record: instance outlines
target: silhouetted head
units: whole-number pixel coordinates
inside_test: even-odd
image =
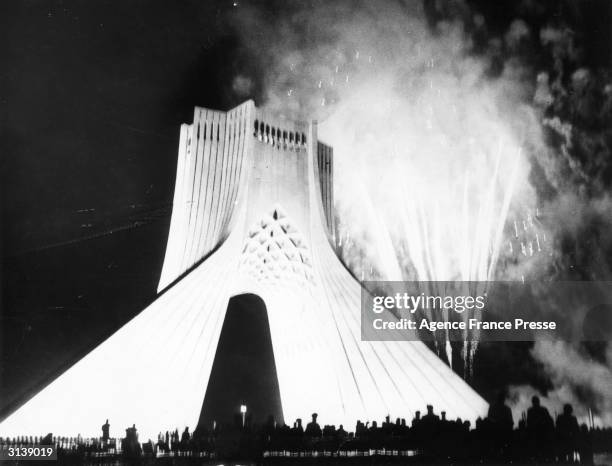
[[[420,413],[421,415],[420,411],[416,411],[415,414],[415,419],[418,419],[416,420],[420,419]]]
[[[427,410],[428,414],[433,414],[433,406],[431,405],[427,405]]]
[[[540,405],[540,400],[538,396],[533,396],[532,399],[532,406],[537,407],[541,406]]]
[[[442,420],[446,420],[446,413],[447,412],[443,411],[441,413],[441,418]]]
[[[568,403],[569,404],[565,404],[563,410],[564,414],[569,415],[570,415],[573,413],[573,409],[572,405]]]
[[[108,419],[106,419],[106,423],[108,424]]]
[[[302,422],[302,420],[303,419],[299,418],[296,420],[297,425],[300,426],[301,426]]]
[[[318,415],[317,413],[313,413],[312,416],[313,423],[314,422],[316,422],[316,418],[317,420]]]

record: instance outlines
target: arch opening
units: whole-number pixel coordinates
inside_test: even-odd
[[[249,422],[263,423],[271,414],[278,423],[283,423],[281,400],[267,311],[264,301],[255,294],[248,293],[233,296],[229,301],[198,423],[198,429],[210,429],[214,422],[226,425],[243,422],[239,409],[242,404],[247,405],[247,418]]]

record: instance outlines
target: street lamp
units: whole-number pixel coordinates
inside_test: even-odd
[[[243,404],[243,405],[240,406],[240,411],[242,415],[242,426],[244,429],[245,425],[245,417],[247,410],[247,406]]]

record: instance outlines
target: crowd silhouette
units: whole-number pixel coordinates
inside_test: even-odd
[[[243,418],[238,413],[233,424],[213,424],[210,429],[200,426],[192,433],[187,427],[179,435],[179,430],[160,432],[155,443],[151,439],[141,444],[135,424],[125,430],[125,436],[120,439],[111,439],[109,419],[101,426],[102,436],[94,439],[55,437],[50,434],[42,438],[22,437],[15,439],[0,439],[0,445],[41,444],[58,446],[58,456],[107,456],[118,455],[131,458],[145,456],[180,456],[221,459],[228,458],[247,458],[273,461],[279,457],[319,457],[324,458],[376,456],[397,457],[408,463],[413,456],[416,462],[445,463],[531,463],[593,464],[594,452],[612,450],[612,429],[589,428],[584,424],[580,426],[571,406],[567,403],[555,421],[536,395],[532,399],[532,405],[522,417],[515,429],[511,409],[504,403],[505,397],[501,395],[490,406],[487,417],[477,419],[474,427],[468,420],[448,419],[445,412],[437,414],[429,404],[423,417],[418,410],[409,424],[402,418],[392,419],[388,415],[382,423],[357,421],[354,431],[347,431],[343,425],[319,425],[317,413],[313,413],[305,429],[301,419],[297,419],[292,426],[276,422],[271,415],[263,424],[252,423],[250,417]]]

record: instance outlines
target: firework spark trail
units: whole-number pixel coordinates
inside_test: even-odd
[[[462,195],[454,196],[452,192],[433,197],[435,190],[429,192],[426,200],[420,191],[412,188],[415,184],[409,179],[400,178],[400,169],[396,166],[394,181],[400,194],[394,206],[402,230],[401,237],[406,243],[408,252],[418,280],[425,281],[485,281],[494,278],[495,265],[498,257],[517,176],[520,157],[520,151],[515,158],[511,172],[503,185],[499,176],[499,154],[488,183],[486,179],[470,182],[469,167],[463,175]],[[478,209],[471,219],[470,197],[478,198]],[[455,241],[457,232],[454,226],[456,219],[461,227],[459,231],[460,241]],[[456,212],[461,212],[458,219]],[[409,172],[415,171],[414,166]]]
[[[367,193],[366,186],[360,178],[358,181],[363,188],[357,192],[362,193],[360,197],[360,204],[365,210],[365,214],[372,226],[372,233],[378,254],[380,254],[380,262],[384,275],[387,280],[402,281],[402,274],[386,223],[381,219],[373,205],[371,197]]]
[[[438,281],[485,281],[505,277],[506,267],[514,267],[521,240],[529,252],[544,241],[544,231],[528,245],[535,226],[508,244],[513,251],[501,247],[508,219],[520,221],[535,202],[535,193],[529,182],[527,157],[518,149],[522,144],[532,152],[534,131],[525,131],[527,141],[520,140],[521,128],[536,120],[531,108],[516,101],[524,85],[511,73],[492,79],[488,74],[488,58],[472,55],[472,42],[459,23],[445,22],[433,34],[422,9],[408,2],[389,2],[384,9],[369,2],[325,2],[286,18],[280,35],[270,36],[271,47],[256,48],[255,53],[264,55],[266,66],[267,108],[291,119],[318,119],[318,137],[334,148],[334,196],[340,225],[336,235],[343,258],[356,277],[367,279]],[[466,358],[475,351],[476,343],[463,351]],[[260,44],[260,36],[249,38],[248,44]],[[448,345],[444,342],[439,352],[448,352]],[[466,340],[479,336],[465,333]],[[293,27],[299,18],[300,28]]]
[[[386,181],[394,188],[397,196],[393,200],[392,214],[383,210],[381,215],[374,207],[373,195],[361,176],[369,171],[361,169],[358,175],[362,205],[369,222],[375,248],[381,254],[380,271],[385,279],[398,280],[403,276],[398,255],[399,251],[406,251],[417,281],[488,281],[495,278],[495,270],[522,158],[521,148],[506,150],[501,138],[492,154],[480,154],[467,159],[462,173],[456,174],[449,170],[440,170],[451,178],[442,177],[442,183],[448,189],[423,189],[423,184],[418,182],[419,166],[405,154],[401,154],[395,145],[389,158],[391,166]],[[471,370],[479,336],[477,332],[467,332],[463,335],[467,343],[463,349],[464,365]],[[437,342],[438,351],[446,352],[448,361],[452,366],[452,355],[448,333],[445,342]],[[488,162],[485,170],[473,170],[473,164]],[[445,289],[432,290],[427,293],[442,295]],[[506,171],[503,175],[499,172],[503,159]],[[426,310],[425,317],[432,319],[431,310]],[[469,292],[482,293],[487,289],[478,289]],[[463,181],[455,184],[455,177]]]

